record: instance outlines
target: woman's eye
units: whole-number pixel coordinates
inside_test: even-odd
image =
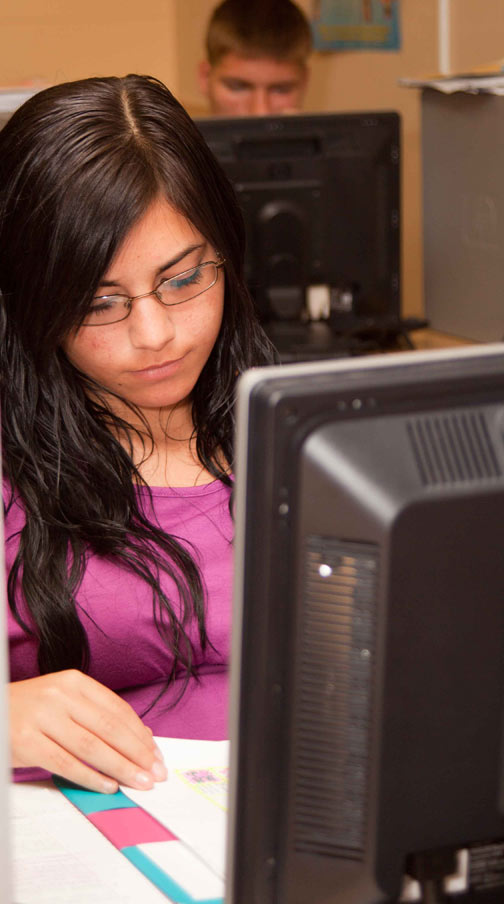
[[[128,299],[124,296],[104,296],[95,298],[91,307],[91,312],[98,313],[102,311],[109,311],[113,308],[122,304],[127,305]]]
[[[201,268],[197,267],[177,277],[173,277],[162,284],[163,288],[175,290],[184,288],[184,287],[196,284],[201,280],[202,273]]]
[[[116,302],[113,300],[108,299],[106,300],[93,302],[91,309],[92,313],[97,313],[109,310],[113,307]]]

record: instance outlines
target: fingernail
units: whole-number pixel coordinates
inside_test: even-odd
[[[138,772],[135,777],[134,780],[137,785],[144,788],[151,787],[153,782],[152,780],[152,776],[148,775],[149,774]]]
[[[165,766],[162,763],[155,761],[152,766],[151,769],[152,774],[157,781],[164,781],[167,777],[167,771]]]
[[[154,744],[154,756],[155,756],[157,760],[164,764],[164,758],[158,746]]]
[[[102,792],[107,794],[116,793],[118,790],[118,784],[112,781],[104,780],[102,783]]]

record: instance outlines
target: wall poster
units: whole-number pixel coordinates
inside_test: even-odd
[[[311,18],[315,49],[319,51],[346,50],[398,50],[400,46],[399,13],[399,0],[313,0]]]

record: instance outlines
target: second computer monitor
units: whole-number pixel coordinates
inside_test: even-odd
[[[395,112],[370,112],[198,120],[198,126],[235,187],[244,216],[247,235],[246,277],[262,320],[266,325],[300,321],[313,317],[329,321],[333,333],[349,333],[365,329],[392,329],[400,320],[400,119]]]

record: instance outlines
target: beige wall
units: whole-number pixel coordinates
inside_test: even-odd
[[[403,0],[401,12],[401,49],[397,52],[375,52],[363,51],[317,54],[313,61],[311,82],[306,105],[313,109],[341,111],[373,109],[390,109],[400,112],[402,123],[402,286],[403,312],[405,316],[422,315],[423,309],[420,123],[420,98],[418,92],[399,87],[398,80],[405,76],[414,76],[435,70],[437,65],[437,0]],[[303,5],[306,9],[310,5],[304,1]]]
[[[174,91],[178,92],[178,50],[176,26],[177,0],[148,0],[147,4],[138,0],[27,0],[2,0],[0,7],[0,85],[19,84],[31,79],[51,83],[96,75],[122,75],[132,72],[155,75],[167,83]]]
[[[451,69],[456,72],[468,71],[473,66],[504,58],[504,0],[451,0]]]

